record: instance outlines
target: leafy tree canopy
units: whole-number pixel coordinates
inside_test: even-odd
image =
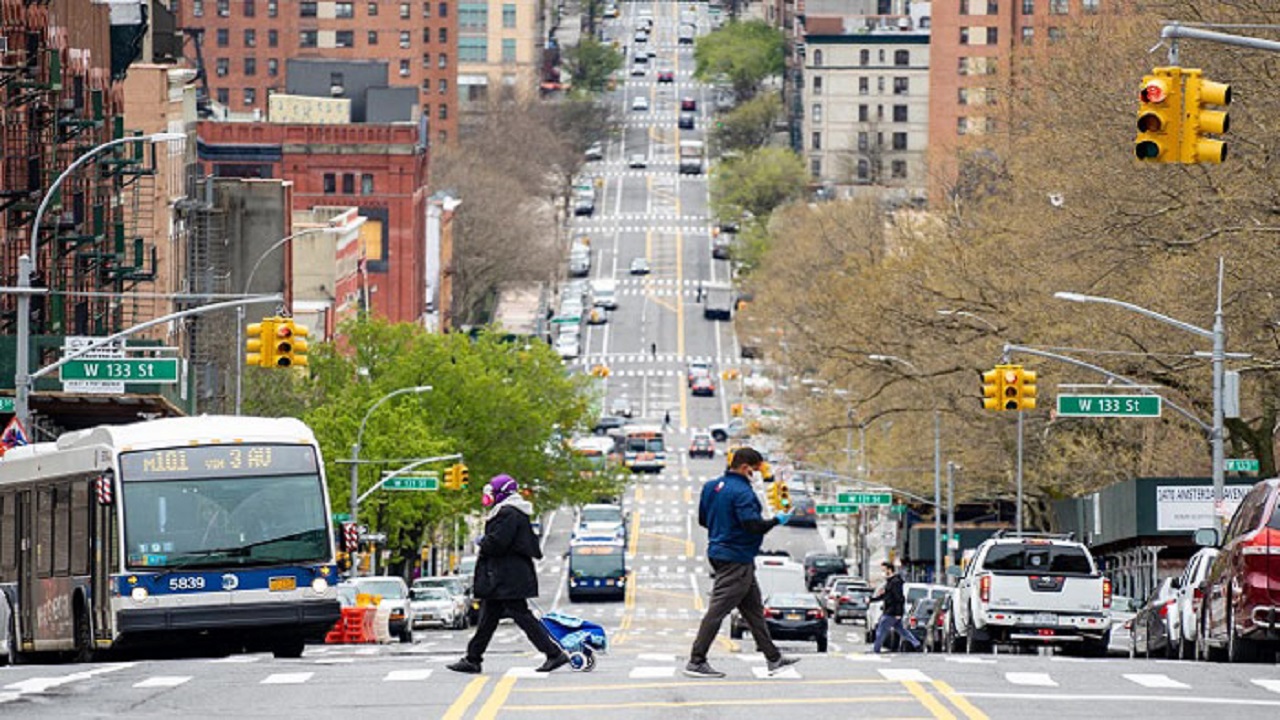
[[[623,66],[623,56],[610,45],[604,44],[589,36],[584,36],[578,45],[568,48],[564,54],[564,64],[570,75],[574,93],[598,93],[605,90],[610,77]]]
[[[725,79],[731,84],[738,100],[745,101],[754,96],[766,78],[780,75],[785,67],[785,35],[760,19],[744,22],[731,22],[713,32],[698,38],[693,52],[696,64],[695,77],[705,82],[715,82]]]
[[[723,160],[715,166],[711,180],[712,207],[717,216],[724,219],[735,219],[745,216],[763,222],[774,209],[801,196],[807,177],[803,162],[796,154],[785,148],[762,148],[737,157]]]
[[[717,118],[717,125],[711,133],[712,142],[719,152],[733,151],[744,152],[764,146],[774,133],[775,124],[782,114],[782,103],[779,93],[765,93],[757,96],[743,103],[733,110]]]

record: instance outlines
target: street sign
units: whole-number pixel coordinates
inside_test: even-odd
[[[887,506],[892,505],[892,493],[852,492],[842,492],[838,494],[838,502],[844,504]]]
[[[840,503],[842,504],[816,504],[816,513],[820,515],[849,514],[859,512],[859,507],[854,504]]]
[[[890,511],[893,514],[905,514],[907,510],[907,506],[903,504],[895,504],[891,506]]]
[[[64,381],[103,381],[129,383],[176,383],[178,379],[178,360],[174,358],[154,358],[150,359],[79,359],[69,361],[60,367],[60,378]]]
[[[557,325],[560,324],[581,324],[581,316],[559,316],[551,319],[551,324]]]
[[[1160,417],[1162,410],[1162,397],[1157,395],[1059,395],[1057,399],[1057,415],[1061,417]]]
[[[382,489],[391,490],[414,491],[437,491],[439,487],[439,475],[436,471],[427,473],[402,473],[385,480]],[[383,477],[390,474],[385,472]]]
[[[14,413],[14,404],[15,402],[13,397],[0,397],[0,413]]]
[[[348,522],[352,519],[349,513],[332,513],[332,521],[335,523],[339,523]]]
[[[1226,459],[1225,464],[1225,470],[1229,472],[1258,472],[1260,468],[1258,459]]]

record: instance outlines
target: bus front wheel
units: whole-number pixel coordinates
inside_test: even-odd
[[[91,614],[89,608],[89,603],[78,596],[76,602],[77,609],[75,617],[75,661],[81,663],[93,662],[96,658],[92,628]]]
[[[294,637],[283,640],[277,642],[272,649],[273,657],[280,659],[295,659],[301,657],[305,648],[305,642],[303,638],[299,637]]]

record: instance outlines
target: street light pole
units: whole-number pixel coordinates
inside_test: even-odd
[[[388,400],[394,397],[409,393],[419,393],[431,391],[432,386],[412,386],[398,389],[385,395],[372,405],[361,420],[356,440],[352,447],[352,453],[349,478],[350,482],[350,510],[351,522],[358,524],[359,491],[358,486],[359,455],[362,444],[362,436],[369,418],[375,410]]]
[[[946,543],[947,569],[953,565],[953,559],[951,548],[952,537],[954,534],[954,509],[955,505],[954,490],[954,479],[955,471],[957,466],[954,462],[948,461],[947,466],[947,494]]]
[[[934,583],[942,583],[942,561],[941,556],[942,546],[940,534],[941,496],[941,424],[940,411],[935,410],[934,417],[935,444],[934,453],[934,506],[935,510],[934,533],[935,556],[934,569]]]
[[[18,258],[17,294],[17,326],[14,387],[15,391],[14,416],[31,438],[35,439],[30,424],[30,413],[29,400],[33,381],[30,375],[30,301],[36,259],[39,255],[39,233],[45,211],[63,182],[75,171],[103,152],[128,143],[155,142],[184,139],[187,135],[179,133],[160,132],[147,135],[118,138],[91,148],[69,165],[48,187],[34,215],[29,232],[29,253]]]
[[[255,275],[261,265],[269,254],[296,238],[308,234],[318,232],[326,232],[331,229],[327,228],[308,228],[292,234],[278,240],[262,252],[248,274],[244,285],[243,294],[248,295]],[[240,352],[236,352],[236,373],[234,415],[240,415],[242,407],[242,387],[244,362],[238,356]],[[245,311],[244,306],[238,306],[237,311],[237,316],[235,336],[238,344],[244,331]]]
[[[1226,355],[1225,348],[1225,328],[1222,305],[1223,291],[1224,261],[1219,257],[1216,305],[1213,329],[1209,330],[1187,323],[1130,303],[1105,297],[1092,296],[1069,292],[1056,292],[1053,297],[1074,302],[1093,302],[1121,307],[1212,341],[1212,387],[1213,418],[1210,434],[1212,452],[1213,514],[1214,527],[1221,536],[1224,523],[1221,511],[1224,501],[1225,467],[1223,393],[1224,364]]]

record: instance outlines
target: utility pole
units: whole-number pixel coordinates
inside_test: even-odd
[[[954,490],[954,479],[955,471],[957,466],[954,462],[948,461],[947,466],[947,486],[946,555],[947,559],[946,566],[949,569],[953,564],[954,559],[952,554],[951,547],[952,537],[954,533],[954,509],[955,505]]]
[[[935,444],[934,453],[934,509],[935,518],[934,525],[934,548],[935,552],[934,571],[934,583],[941,583],[943,575],[942,552],[942,542],[940,534],[941,506],[941,427],[940,411],[935,410],[934,417]]]

